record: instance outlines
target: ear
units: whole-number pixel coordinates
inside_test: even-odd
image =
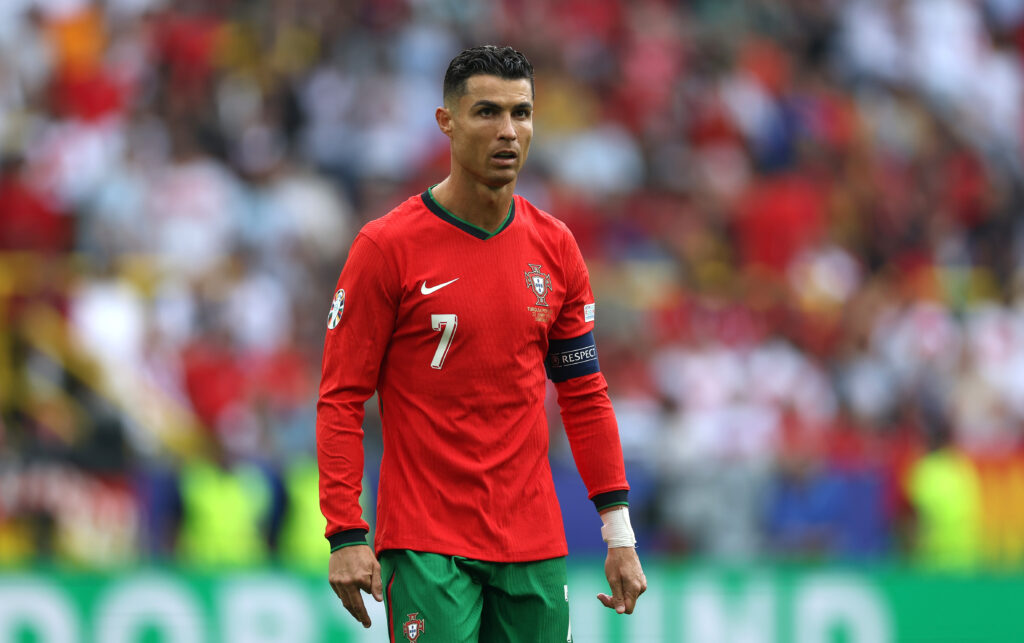
[[[447,107],[441,106],[436,109],[435,114],[435,118],[442,133],[449,137],[450,137],[453,129],[453,121],[451,113]]]

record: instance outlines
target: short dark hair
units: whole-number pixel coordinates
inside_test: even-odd
[[[467,49],[458,54],[450,63],[445,74],[443,88],[443,97],[445,102],[458,97],[465,93],[467,79],[476,75],[491,75],[510,80],[525,79],[530,80],[531,96],[534,92],[534,73],[533,66],[522,53],[509,46],[499,47],[492,45],[485,45]]]

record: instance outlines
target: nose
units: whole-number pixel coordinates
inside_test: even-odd
[[[498,132],[498,138],[502,140],[516,140],[517,135],[510,113],[503,116]]]

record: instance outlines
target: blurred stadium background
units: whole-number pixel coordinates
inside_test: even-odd
[[[325,584],[327,549],[317,506],[313,427],[321,345],[334,282],[357,228],[447,174],[447,144],[432,120],[446,63],[465,45],[509,43],[526,53],[537,69],[536,139],[519,191],[569,224],[587,257],[597,297],[601,359],[618,415],[631,483],[632,514],[652,586],[632,619],[610,617],[591,596],[602,588],[600,527],[579,481],[552,405],[552,456],[570,544],[575,640],[721,642],[1024,641],[1024,178],[1024,0],[496,0],[104,0],[1,0],[0,19],[0,641],[383,641],[381,609],[369,634],[357,629]],[[370,407],[366,443],[371,465],[380,451],[379,425]],[[372,516],[375,466],[369,467],[365,505]]]

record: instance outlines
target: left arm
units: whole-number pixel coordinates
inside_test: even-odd
[[[598,594],[597,598],[607,607],[619,613],[632,614],[637,598],[647,589],[647,582],[634,547],[635,539],[629,522],[627,495],[628,491],[617,425],[607,393],[607,385],[602,374],[598,372],[555,383],[561,414],[577,468],[588,490],[588,494],[601,514],[603,524],[602,536],[609,547],[605,565],[605,572],[612,595]]]
[[[586,267],[575,240],[567,233],[563,250],[566,267],[566,297],[552,331],[545,363],[550,379],[555,383],[562,419],[577,468],[588,490],[588,495],[602,516],[602,536],[609,547],[605,567],[606,575],[612,595],[598,594],[597,598],[606,606],[620,613],[632,614],[637,599],[647,585],[635,548],[635,540],[628,516],[628,489],[617,423],[607,391],[607,383],[600,371],[593,334],[594,300]]]

